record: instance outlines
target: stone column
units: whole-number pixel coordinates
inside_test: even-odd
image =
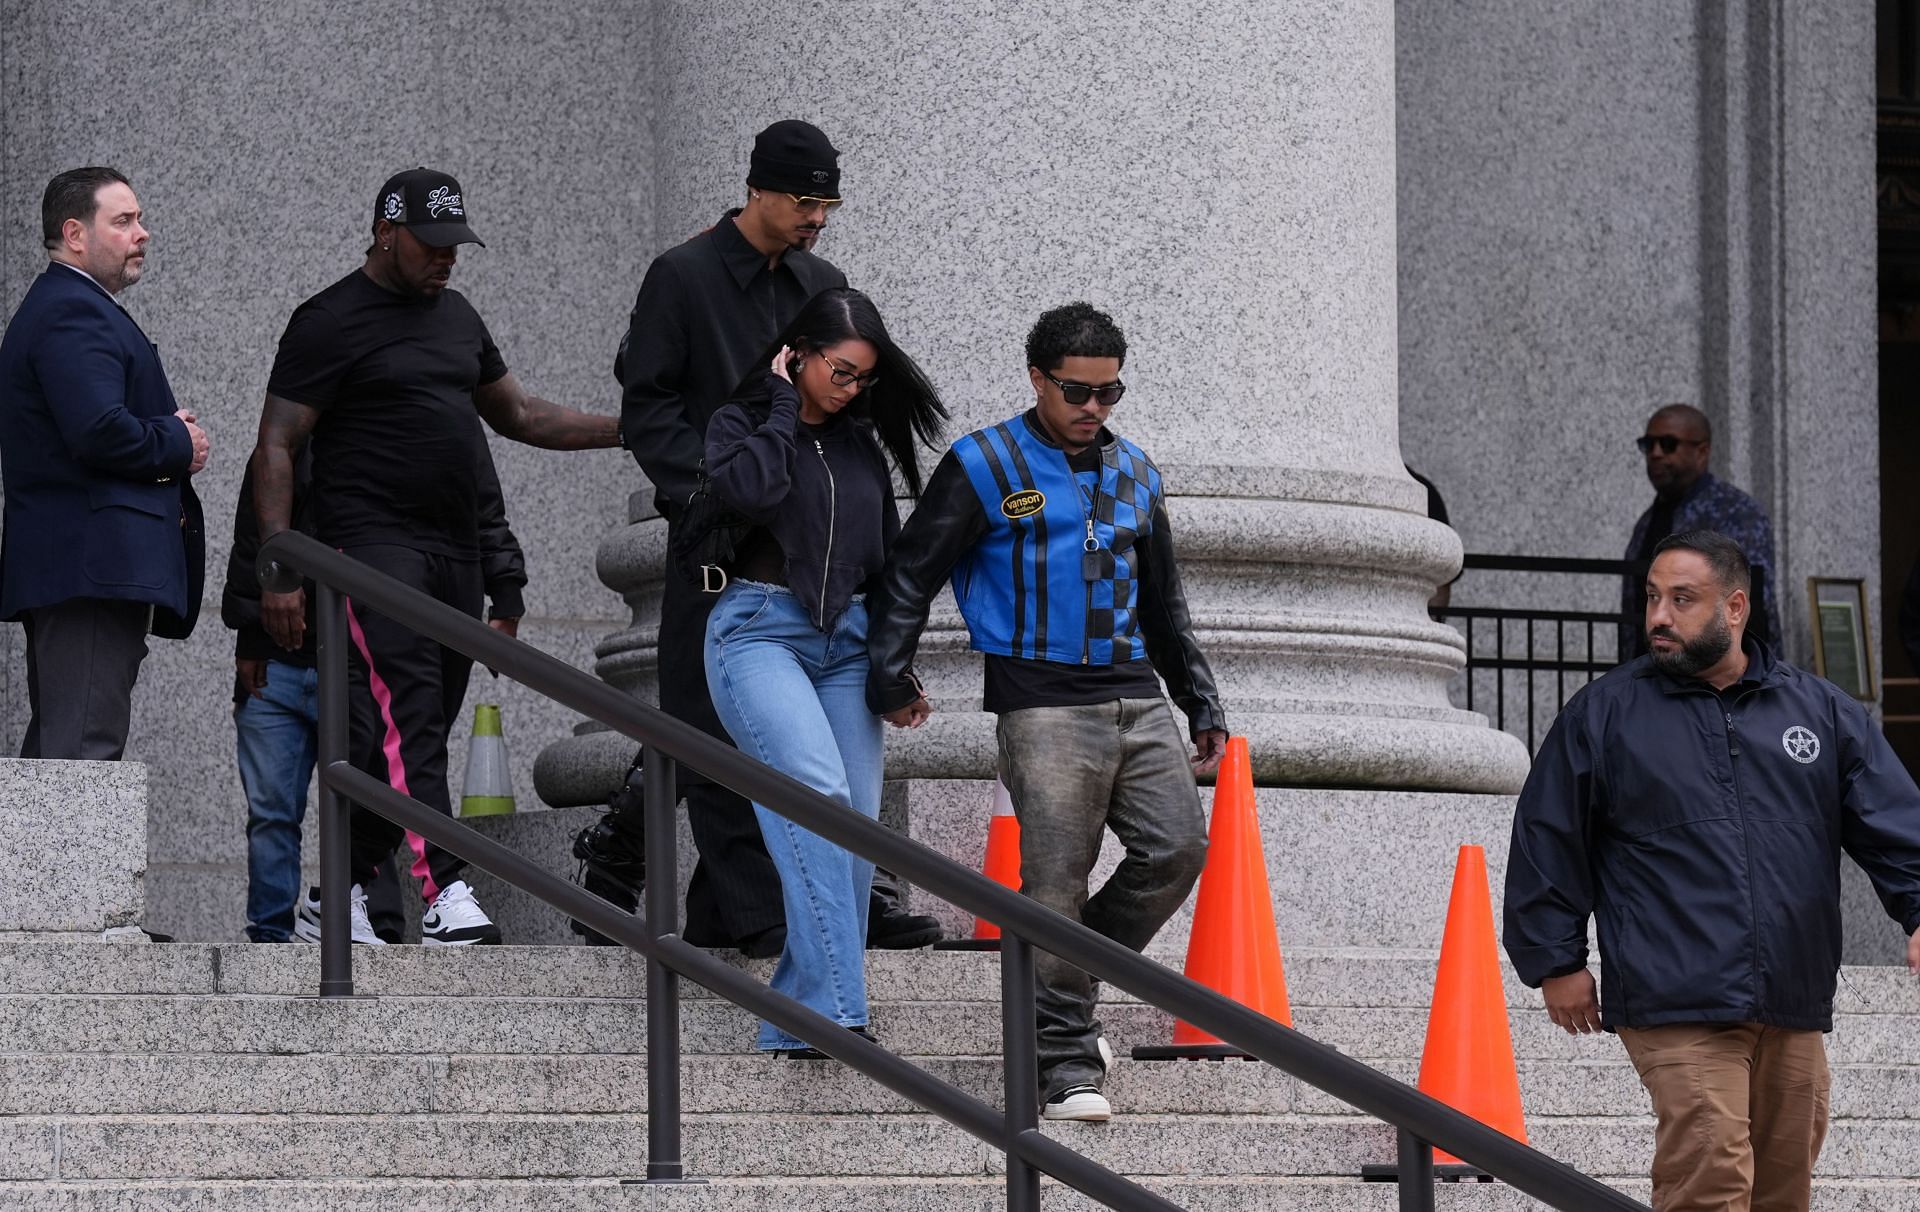
[[[1458,634],[1425,616],[1424,601],[1460,564],[1457,536],[1424,516],[1424,493],[1404,472],[1397,445],[1394,19],[1392,0],[1314,0],[1181,6],[1064,0],[1044,8],[924,0],[823,5],[781,0],[747,8],[665,0],[655,22],[657,231],[696,230],[741,196],[749,140],[766,121],[796,115],[819,123],[841,148],[845,204],[818,249],[874,298],[901,344],[923,361],[955,413],[950,438],[1030,406],[1023,339],[1041,309],[1082,297],[1113,313],[1129,337],[1128,395],[1111,420],[1164,468],[1194,622],[1224,690],[1231,728],[1250,737],[1257,779],[1273,784],[1512,792],[1526,773],[1524,746],[1448,703],[1447,682],[1464,662]],[[921,666],[941,714],[922,733],[895,737],[893,777],[985,777],[992,769],[991,719],[979,711],[980,670],[946,601],[924,640]],[[601,644],[599,673],[650,698],[663,537],[658,520],[640,520],[602,543],[600,575],[633,605],[636,625]]]

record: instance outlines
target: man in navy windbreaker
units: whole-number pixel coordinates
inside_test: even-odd
[[[1571,1033],[1616,1030],[1651,1096],[1657,1120],[1653,1178],[1655,1207],[1663,1212],[1731,1208],[1804,1212],[1828,1116],[1828,1073],[1821,1034],[1831,1029],[1840,947],[1839,866],[1842,849],[1867,872],[1887,910],[1909,936],[1907,964],[1920,972],[1920,794],[1862,705],[1826,681],[1789,665],[1744,631],[1749,617],[1749,566],[1737,543],[1717,532],[1695,530],[1662,541],[1647,579],[1647,653],[1585,688],[1568,703],[1539,753],[1517,806],[1505,892],[1505,947],[1523,981],[1542,990],[1551,1020]],[[1597,917],[1604,997],[1586,968],[1588,916]]]

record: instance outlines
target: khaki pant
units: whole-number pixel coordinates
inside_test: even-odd
[[[1657,1119],[1652,1202],[1657,1212],[1808,1212],[1812,1171],[1828,1127],[1830,1079],[1821,1032],[1746,1024],[1673,1024],[1618,1032],[1651,1099]]]

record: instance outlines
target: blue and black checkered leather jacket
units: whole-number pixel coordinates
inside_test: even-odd
[[[1149,660],[1196,732],[1226,726],[1210,667],[1195,641],[1175,558],[1159,470],[1137,446],[1102,430],[1099,473],[1074,474],[1064,453],[1041,432],[1029,412],[960,438],[938,466],[888,558],[878,610],[871,610],[869,707],[882,713],[906,706],[919,694],[909,670],[931,601],[943,580],[949,581],[976,651],[1007,657],[1080,665]]]

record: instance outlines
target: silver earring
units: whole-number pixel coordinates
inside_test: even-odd
[[[391,251],[391,245],[382,245],[381,247],[383,251]]]

